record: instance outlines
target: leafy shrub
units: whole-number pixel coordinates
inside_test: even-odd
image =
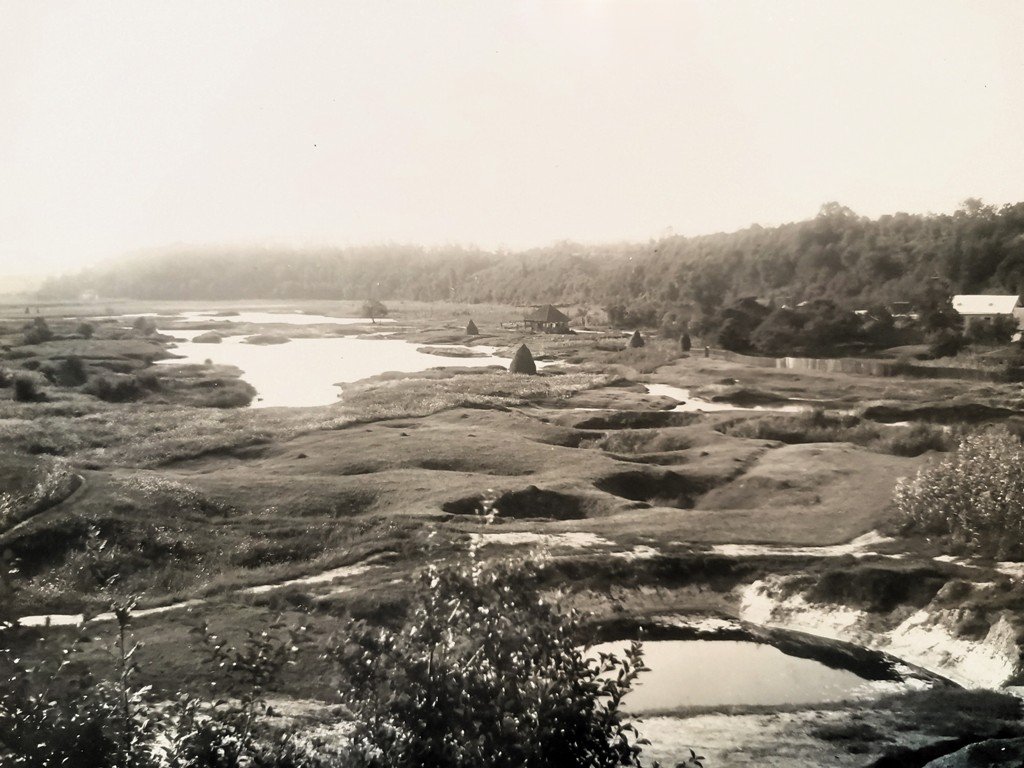
[[[95,377],[88,385],[85,391],[107,402],[128,402],[138,399],[143,394],[142,389],[137,379],[131,375],[108,374]]]
[[[53,339],[53,334],[45,318],[41,317],[35,317],[33,322],[27,325],[24,336],[24,343],[30,345],[39,344]]]
[[[963,438],[953,454],[938,464],[921,470],[913,480],[899,482],[894,499],[896,508],[907,529],[926,535],[948,536],[958,548],[980,555],[1016,559],[1024,558],[1024,445],[1004,428],[997,428]]]
[[[996,316],[991,318],[981,318],[966,324],[964,335],[967,340],[973,343],[990,344],[1005,344],[1009,343],[1014,333],[1018,330],[1016,316]]]
[[[45,509],[62,500],[71,494],[80,480],[64,460],[56,459],[41,460],[30,469],[19,469],[22,480],[22,487],[0,492],[0,531]]]
[[[938,451],[943,452],[953,450],[955,443],[955,436],[939,427],[920,423],[905,427],[891,427],[869,446],[881,452],[899,456],[913,457],[928,451]]]
[[[539,767],[639,765],[641,745],[634,727],[621,719],[620,703],[643,668],[641,645],[634,641],[622,660],[606,653],[590,659],[580,647],[580,619],[537,594],[537,570],[520,562],[487,567],[473,563],[423,572],[404,627],[392,632],[355,621],[334,653],[348,684],[339,692],[356,719],[348,756],[351,765],[377,768],[522,766]]]
[[[961,334],[952,330],[944,330],[936,333],[929,338],[928,356],[932,359],[954,356],[963,348],[965,341]]]
[[[64,359],[57,367],[57,382],[65,386],[79,386],[87,382],[88,376],[85,365],[82,360],[77,356],[72,355]]]
[[[14,768],[58,768],[62,766],[93,768],[321,768],[327,765],[309,746],[291,735],[274,733],[259,720],[269,712],[263,694],[286,666],[293,663],[302,634],[276,623],[260,633],[250,632],[239,648],[212,634],[205,626],[194,630],[216,676],[227,679],[228,689],[238,693],[237,699],[212,701],[185,694],[176,695],[169,704],[151,695],[149,688],[137,685],[138,649],[129,631],[136,599],[116,596],[109,605],[118,625],[110,652],[114,664],[108,679],[95,680],[72,662],[79,644],[36,662],[27,662],[10,651],[4,634],[17,630],[0,622],[0,764]],[[115,577],[100,575],[97,561],[97,577],[108,591]],[[92,540],[94,557],[101,559],[103,544]]]
[[[953,449],[953,438],[940,427],[926,424],[916,424],[909,426],[884,426],[864,421],[853,415],[831,414],[819,409],[805,413],[790,415],[775,415],[737,421],[723,425],[722,432],[732,436],[768,440],[776,440],[790,444],[825,442],[847,442],[866,447],[877,452],[903,456],[916,456],[929,450],[946,451]]]
[[[82,322],[77,329],[77,333],[85,339],[89,339],[93,336],[95,329],[91,323],[87,322]]]
[[[265,694],[293,662],[306,634],[278,623],[248,634],[237,648],[203,626],[192,633],[209,664],[211,687],[234,697],[215,701],[167,691],[157,696],[137,683],[140,659],[130,631],[135,601],[133,597],[111,597],[110,608],[116,620],[108,680],[95,680],[73,661],[77,648],[34,655],[43,660],[28,663],[9,651],[6,633],[18,631],[0,622],[0,765],[22,768],[85,766],[93,768],[325,768],[329,766],[585,766],[595,768],[639,764],[641,744],[634,727],[622,721],[620,703],[643,668],[640,642],[634,642],[621,659],[606,653],[591,658],[580,647],[580,618],[538,595],[538,570],[514,562],[488,568],[473,562],[424,571],[404,626],[394,632],[353,622],[343,643],[329,651],[346,676],[342,697],[355,718],[344,746],[330,746],[270,727]],[[103,542],[92,536],[87,546],[93,575],[107,592],[118,577],[109,570]]]
[[[154,371],[143,371],[134,375],[139,386],[150,391],[156,391],[161,389],[161,382],[159,377]]]
[[[46,398],[41,389],[39,381],[35,376],[25,373],[16,375],[13,382],[14,394],[14,400],[21,402],[34,402],[42,400]]]

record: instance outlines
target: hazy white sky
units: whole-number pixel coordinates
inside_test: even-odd
[[[0,273],[61,270],[142,248],[179,243],[457,243],[516,248],[560,240],[641,240],[668,232],[694,234],[810,218],[824,201],[838,200],[860,213],[951,211],[968,195],[999,204],[1024,198],[1024,3],[935,0],[611,2],[590,1],[342,2],[0,0]]]

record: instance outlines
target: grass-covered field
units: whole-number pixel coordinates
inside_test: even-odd
[[[525,340],[537,358],[563,362],[537,376],[513,376],[497,369],[440,368],[413,374],[386,374],[344,387],[341,403],[311,408],[245,408],[253,393],[233,368],[152,364],[167,355],[168,340],[138,324],[87,317],[189,308],[119,303],[109,307],[42,306],[51,339],[26,339],[38,315],[13,307],[0,318],[0,548],[16,557],[23,581],[15,614],[103,612],[106,598],[95,581],[95,541],[103,541],[102,568],[117,574],[116,589],[141,595],[140,607],[189,605],[136,619],[154,685],[194,680],[195,657],[187,642],[189,628],[202,619],[227,634],[257,628],[281,615],[308,625],[315,636],[330,637],[345,616],[386,623],[402,615],[407,580],[416,569],[459,556],[472,543],[487,557],[517,552],[553,559],[570,601],[604,620],[638,620],[667,615],[737,614],[741,589],[755,581],[781,575],[835,585],[823,598],[878,611],[878,623],[896,622],[939,596],[943,584],[970,578],[997,584],[998,596],[970,589],[960,601],[975,635],[1021,605],[1020,587],[999,574],[933,561],[943,542],[902,536],[891,502],[895,485],[953,447],[957,435],[1024,411],[1020,386],[941,380],[882,379],[755,368],[680,352],[674,342],[652,338],[642,349],[629,349],[622,333],[532,337],[500,325],[522,310],[497,307],[390,304],[396,336],[423,344],[482,344],[510,350]],[[647,394],[644,383],[670,384],[708,402],[807,404],[806,413],[733,410],[673,413],[674,400]],[[785,548],[838,547],[873,530],[898,537],[869,557],[785,552]],[[288,675],[279,695],[327,697],[319,663],[312,655]],[[913,569],[926,589],[882,610],[878,597]],[[315,301],[292,309],[342,316],[358,314],[358,306]],[[764,547],[754,556],[713,554],[713,546]],[[859,734],[823,729],[816,742],[857,741]],[[31,377],[33,397],[18,398],[14,380]],[[296,326],[301,335],[335,333],[329,326]],[[471,317],[481,334],[464,336]],[[221,306],[224,312],[269,306]]]

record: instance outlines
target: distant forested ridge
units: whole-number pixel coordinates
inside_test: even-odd
[[[687,306],[704,315],[747,295],[783,304],[826,298],[847,309],[912,300],[938,285],[951,292],[1024,292],[1024,202],[995,208],[972,198],[953,214],[931,215],[893,214],[870,220],[836,203],[825,204],[815,219],[768,228],[756,225],[737,232],[691,237],[673,236],[640,244],[584,245],[566,242],[522,252],[493,252],[461,247],[425,249],[407,245],[309,250],[265,249],[212,250],[183,249],[124,260],[117,265],[50,279],[40,291],[43,298],[72,298],[91,291],[100,296],[148,299],[403,299],[514,303],[585,303],[617,308],[637,321],[657,323],[666,311]]]

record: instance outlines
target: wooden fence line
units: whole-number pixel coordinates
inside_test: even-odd
[[[760,357],[744,355],[726,350],[714,349],[709,351],[711,357],[759,367],[848,374],[881,377],[906,376],[922,378],[951,378],[995,382],[1018,381],[1024,379],[1024,373],[1019,369],[987,370],[949,366],[922,366],[904,362],[873,359],[845,358]]]

